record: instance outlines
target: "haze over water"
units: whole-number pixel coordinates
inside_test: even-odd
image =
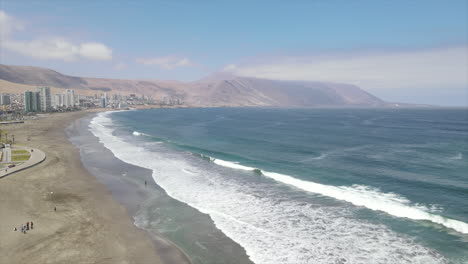
[[[467,154],[468,122],[465,110],[352,110],[215,108],[211,109],[160,109],[99,114],[90,125],[93,132],[118,158],[126,162],[152,169],[155,181],[171,196],[209,215],[223,232],[244,247],[254,263],[461,263],[468,261],[468,197]]]

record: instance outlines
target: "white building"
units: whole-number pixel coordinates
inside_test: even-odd
[[[102,108],[106,108],[107,106],[107,101],[106,97],[103,96],[101,99],[101,106]]]
[[[11,104],[11,100],[10,95],[4,94],[0,94],[0,105],[7,105]]]
[[[42,112],[46,112],[50,111],[52,107],[51,100],[50,88],[48,87],[39,87],[38,86],[37,91],[39,94],[39,98],[41,110]]]
[[[55,109],[61,108],[59,107],[63,107],[64,103],[64,95],[62,94],[56,94],[53,96],[52,105]]]
[[[68,89],[64,92],[64,101],[63,105],[68,108],[73,108],[76,104],[76,100],[74,92],[74,90]]]

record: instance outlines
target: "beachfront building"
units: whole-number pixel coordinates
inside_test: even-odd
[[[107,104],[107,102],[106,97],[102,97],[101,100],[101,106],[102,108],[106,108]]]
[[[63,105],[67,108],[73,108],[76,104],[76,100],[74,92],[74,90],[68,89],[64,92],[64,98]]]
[[[59,109],[59,108],[63,107],[64,103],[64,95],[62,94],[54,94],[52,98],[52,107],[55,109]]]
[[[0,94],[0,105],[9,105],[11,104],[11,100],[10,95],[4,94]]]
[[[40,112],[41,110],[40,97],[39,92],[25,91],[24,94],[24,110],[26,113],[33,112]]]
[[[38,86],[37,91],[39,95],[40,111],[44,112],[48,112],[52,110],[51,98],[50,89],[49,87],[39,87]]]

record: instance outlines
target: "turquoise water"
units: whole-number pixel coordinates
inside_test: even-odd
[[[251,259],[256,263],[468,263],[468,115],[466,110],[449,110],[289,109],[203,108],[197,109],[163,109],[117,112],[110,114],[101,114],[93,120],[101,127],[91,125],[93,133],[119,158],[129,163],[152,169],[155,181],[171,196],[209,215],[222,231],[245,248]]]

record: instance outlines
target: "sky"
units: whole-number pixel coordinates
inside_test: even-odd
[[[286,80],[306,80],[351,83],[387,101],[457,106],[468,106],[468,0],[435,1],[361,0],[255,1],[174,0],[160,1],[100,0],[63,1],[55,0],[0,0],[0,64],[30,65],[50,68],[68,75],[127,79],[154,79],[194,81],[218,72],[226,72],[241,76]]]

